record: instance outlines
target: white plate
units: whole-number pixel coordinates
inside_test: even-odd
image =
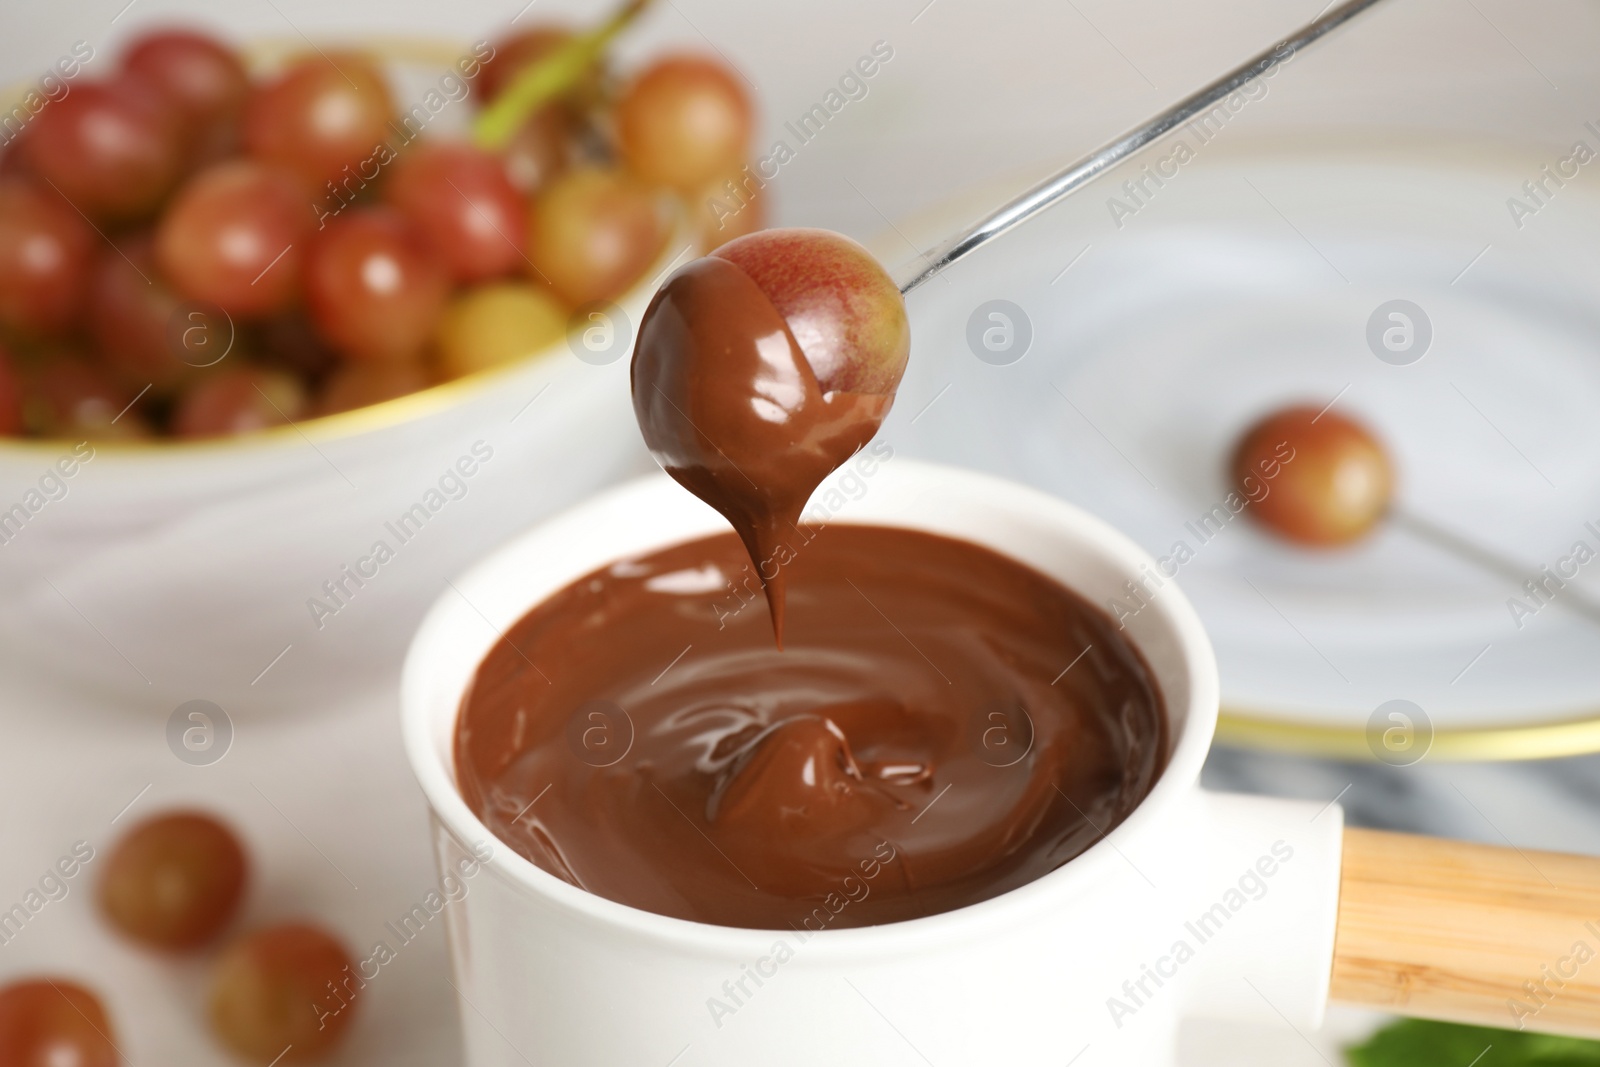
[[[885,437],[912,454],[972,465],[1042,486],[1099,514],[1163,557],[1182,541],[1195,553],[1177,577],[1204,617],[1219,653],[1227,709],[1282,723],[1360,732],[1379,705],[1400,698],[1421,706],[1439,734],[1544,724],[1582,717],[1600,702],[1599,627],[1556,602],[1517,624],[1506,602],[1523,590],[1391,526],[1350,550],[1310,553],[1265,536],[1241,516],[1205,542],[1190,525],[1228,494],[1222,468],[1234,439],[1255,416],[1288,401],[1330,402],[1373,425],[1396,457],[1401,505],[1516,562],[1531,577],[1582,541],[1599,552],[1600,488],[1600,303],[1600,203],[1582,171],[1518,229],[1506,204],[1538,170],[1490,151],[1251,150],[1208,144],[1117,228],[1108,205],[1129,168],[931,281],[911,298],[916,352]],[[968,321],[980,304],[998,298],[1021,306],[1034,332],[1028,352],[1009,366],[980,362],[968,345]],[[1410,366],[1381,361],[1367,343],[1368,318],[1395,298],[1419,304],[1432,324],[1431,348]],[[980,200],[923,226],[928,235],[981,207]],[[1600,560],[1581,569],[1577,584],[1600,591]]]

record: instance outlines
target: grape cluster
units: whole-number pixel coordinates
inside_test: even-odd
[[[759,203],[728,217],[709,208],[715,193],[745,173],[753,111],[739,76],[717,61],[689,55],[665,55],[628,78],[615,75],[603,50],[523,113],[501,147],[435,136],[408,138],[385,72],[374,57],[355,51],[316,50],[257,80],[236,51],[209,34],[166,29],[137,38],[102,82],[81,82],[42,109],[0,159],[0,435],[113,438],[236,434],[373,404],[547,349],[565,333],[574,308],[615,299],[644,276],[677,224],[689,225],[706,249],[759,227]],[[576,40],[571,29],[541,25],[478,49],[459,66],[469,90],[462,106],[487,108]]]

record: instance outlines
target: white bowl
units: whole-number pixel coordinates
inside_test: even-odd
[[[230,439],[126,443],[0,440],[0,649],[13,670],[47,671],[55,680],[100,691],[113,700],[169,709],[189,699],[208,699],[228,709],[286,708],[367,685],[391,671],[426,604],[471,560],[531,522],[650,464],[634,423],[628,381],[629,350],[618,348],[603,365],[578,359],[565,340],[523,360],[372,407]],[[637,323],[663,262],[618,303],[623,314]]]

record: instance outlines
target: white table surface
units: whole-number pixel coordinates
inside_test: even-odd
[[[0,695],[0,842],[0,905],[9,908],[74,841],[87,841],[97,852],[64,899],[47,905],[0,953],[0,977],[41,971],[77,977],[104,993],[131,1067],[170,1062],[203,1065],[232,1063],[208,1038],[202,1017],[207,963],[161,959],[124,942],[106,928],[94,907],[93,888],[108,847],[127,825],[164,809],[196,804],[222,814],[240,830],[256,863],[243,925],[308,916],[336,930],[362,955],[377,938],[393,942],[384,924],[405,913],[436,883],[427,841],[425,804],[402,758],[394,690],[387,684],[340,706],[291,709],[273,720],[238,720],[231,750],[210,767],[184,765],[167,748],[165,716],[137,719],[101,702],[12,680]],[[1339,795],[1353,823],[1530,847],[1600,852],[1600,757],[1527,764],[1423,764],[1404,769],[1219,750],[1212,755],[1203,779],[1209,787],[1327,800]],[[448,983],[443,930],[435,923],[405,947],[370,986],[351,1040],[333,1063],[431,1067],[458,1062],[455,995]],[[1219,1064],[1313,1067],[1374,1024],[1369,1013],[1335,1008],[1322,1035],[1194,1023],[1184,1033],[1185,1067]]]

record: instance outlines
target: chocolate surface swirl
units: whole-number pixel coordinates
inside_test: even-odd
[[[787,649],[776,650],[761,608],[735,584],[746,566],[742,543],[724,534],[610,566],[563,589],[517,623],[485,658],[466,698],[458,726],[455,760],[463,796],[496,834],[545,870],[604,897],[657,913],[716,924],[773,929],[861,926],[933,914],[993,897],[1057,868],[1118,824],[1149,791],[1165,760],[1168,734],[1160,696],[1142,659],[1101,612],[1047,576],[977,545],[904,529],[837,525],[794,530]]]

